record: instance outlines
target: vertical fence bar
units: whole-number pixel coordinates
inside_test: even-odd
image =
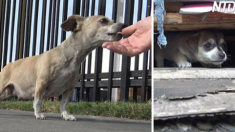
[[[95,12],[95,0],[92,0],[91,11],[91,16],[93,16]]]
[[[80,88],[80,101],[84,101],[84,94],[85,80],[85,66],[86,68],[85,62],[86,64],[85,60],[84,60],[81,65],[80,68],[81,66],[81,72],[80,85],[81,83]]]
[[[51,25],[51,29],[50,36],[51,34],[50,39],[50,49],[52,49],[54,44],[54,35],[55,23],[54,25],[55,20],[56,6],[56,1],[58,0],[53,0],[52,9],[52,13],[51,11],[52,17]]]
[[[107,98],[110,102],[112,98],[111,96],[112,92],[113,80],[113,73],[114,57],[114,52],[110,51],[109,67],[108,83],[108,89]],[[113,4],[112,17],[113,21],[116,22],[117,14],[117,8],[118,2],[117,0],[113,0]]]
[[[81,76],[80,83],[81,81],[80,92],[80,100],[82,101],[86,100],[84,98],[85,82],[85,71],[86,63],[86,59],[82,62],[81,66],[82,70],[81,68]],[[89,15],[89,0],[86,0],[84,4],[83,4],[85,9],[84,12],[84,14],[82,14],[86,17],[90,16]],[[90,93],[85,93],[88,94]]]
[[[12,62],[13,50],[13,46],[14,40],[13,42],[14,38],[14,27],[15,19],[15,15],[16,1],[13,1],[13,6],[12,15],[11,26],[12,24],[11,32],[11,36],[10,34],[11,39],[11,43],[10,54],[10,60],[8,61]]]
[[[146,14],[147,12],[146,16],[150,16],[151,15],[152,1],[153,0],[148,0],[147,6],[148,5],[147,11]],[[152,55],[151,57],[152,53],[151,48],[149,52],[150,56],[149,59],[150,57],[149,62],[149,71],[153,70],[152,69],[152,66],[151,68],[152,64],[152,60],[151,62],[152,58]],[[152,91],[151,87],[148,87],[147,100],[151,99],[151,91]],[[153,45],[152,43],[151,47]],[[152,36],[153,38],[153,33]]]
[[[63,8],[62,21],[63,22],[67,19],[68,7],[68,0],[63,0]],[[62,30],[61,31],[61,42],[63,42],[66,38],[66,32]],[[62,96],[61,94],[59,97],[59,101],[62,97]]]
[[[130,80],[129,82],[130,76],[130,57],[123,55],[122,58],[122,63],[121,80],[121,98],[119,98],[123,101],[127,101],[129,97],[129,87],[130,83],[129,85]],[[134,6],[134,0],[126,0],[125,9],[125,16],[124,16],[125,18],[124,23],[127,25],[131,25],[133,22]]]
[[[38,12],[39,4],[39,0],[35,0],[35,4],[34,19],[34,27],[33,40],[32,55],[34,56],[36,53],[36,46],[37,42],[36,44],[37,36],[37,31],[38,17]]]
[[[3,68],[5,66],[7,62],[8,48],[8,43],[9,29],[9,25],[10,27],[9,23],[10,15],[11,2],[12,1],[8,0],[6,6],[6,17],[5,30],[4,35],[5,33],[4,38],[4,43],[3,41],[4,47],[4,52],[3,56],[4,54],[3,61]]]
[[[82,0],[82,8],[81,6],[82,10],[81,8],[81,14],[79,15],[84,16],[85,12],[85,1],[87,0]]]
[[[91,72],[91,65],[92,55],[92,51],[88,56],[88,60],[87,65],[88,63],[87,70],[87,74],[90,74]],[[95,15],[94,14],[95,8],[95,0],[92,0],[91,9],[91,16]],[[89,97],[90,93],[90,88],[86,88],[86,100],[89,101],[90,101],[90,95]],[[87,81],[90,81],[90,79],[87,79]]]
[[[148,0],[147,3],[147,7],[146,16],[150,16],[151,15],[152,1],[153,0]]]
[[[59,26],[58,28],[59,24],[59,18],[60,4],[60,0],[57,0],[56,13],[56,20],[55,29],[54,42],[54,47],[57,47],[58,43],[58,30]]]
[[[87,17],[89,16],[89,8],[90,0],[86,0],[86,5],[85,6],[86,10],[85,8],[85,13],[84,13],[86,18]]]
[[[80,14],[80,10],[81,0],[73,0],[73,14],[75,14],[79,15]],[[78,92],[78,88],[77,90],[77,94],[76,95],[80,98],[77,100],[83,100],[83,94],[81,97],[81,93],[85,93],[84,92]],[[81,87],[85,84],[83,82],[83,85],[81,81],[85,79],[82,79],[85,77],[81,77],[80,80],[81,84],[80,87],[80,91],[81,91]],[[82,68],[80,64],[80,69]],[[78,72],[81,73],[80,71]]]
[[[144,53],[143,64],[142,79],[141,94],[141,100],[142,102],[146,102],[146,93],[147,77],[147,73],[148,57],[148,51],[147,51],[145,52]],[[147,7],[146,16],[149,16],[151,9],[151,0],[148,0],[147,3]]]
[[[47,42],[47,46],[46,50],[48,51],[50,48],[50,38],[51,28],[52,16],[51,18],[52,12],[51,14],[53,6],[51,5],[53,5],[53,1],[51,0],[50,0],[49,11],[48,24],[48,29],[47,34],[48,32],[47,37],[48,35]]]
[[[3,33],[4,29],[5,15],[5,7],[6,5],[5,0],[2,0],[1,3],[1,20],[0,24],[1,22],[0,27],[0,43],[4,42],[3,41]],[[0,44],[0,69],[2,69],[2,59],[3,55],[2,57],[3,53],[3,46],[4,45]]]
[[[67,19],[68,5],[68,0],[63,0],[63,13],[62,22],[63,22]],[[66,38],[66,32],[62,30],[60,31],[62,31],[61,36],[61,42],[63,42]]]
[[[45,30],[45,22],[46,18],[45,20],[46,14],[46,9],[47,1],[45,0],[43,0],[42,14],[42,18],[41,31],[40,47],[40,54],[43,53],[44,48],[44,44]]]
[[[137,21],[140,21],[141,20],[142,12],[142,8],[143,0],[139,0],[138,3],[138,8]],[[133,87],[133,102],[137,102],[138,88],[139,87]],[[135,62],[134,69],[135,71],[139,70],[139,55],[138,55],[136,56],[135,57]],[[138,79],[138,77],[133,78],[136,79]]]
[[[147,77],[147,71],[148,57],[148,51],[146,51],[145,53],[144,51],[143,63],[142,78],[141,93],[141,102],[146,102],[146,91]]]
[[[81,0],[74,0],[73,3],[73,14],[80,14],[80,10]]]
[[[101,47],[97,47],[99,48],[96,48],[96,52],[95,65],[95,71],[94,80],[93,95],[94,93],[93,97],[93,101],[99,101],[100,99],[100,87],[98,86],[98,82],[100,81],[99,77],[99,73],[101,73],[102,63],[102,55],[103,51]],[[99,5],[98,14],[101,15],[105,15],[105,12],[106,0],[101,0],[99,1]]]
[[[22,12],[23,2],[24,1],[20,0],[19,3],[18,17],[17,32],[16,46],[15,59],[16,60],[20,59],[19,58],[19,54],[20,40],[20,36],[21,22]]]
[[[26,23],[25,26],[26,27],[25,34],[26,35],[25,38],[25,46],[24,57],[28,57],[29,56],[30,44],[31,29],[31,25],[32,13],[32,6],[33,2],[32,0],[28,0],[27,9]]]
[[[23,0],[22,13],[21,19],[20,32],[20,40],[19,44],[20,42],[19,53],[19,58],[23,58],[24,45],[24,41],[25,33],[24,35],[25,27],[26,15],[27,11],[26,13],[27,5],[27,0]]]

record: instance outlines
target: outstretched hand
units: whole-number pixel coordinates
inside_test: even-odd
[[[151,17],[148,17],[136,23],[135,24],[123,29],[121,33],[123,36],[127,36],[131,35],[131,36],[121,40],[120,41],[108,42],[103,43],[102,47],[110,50],[124,55],[131,56],[131,57],[139,54],[150,49],[151,45],[152,31],[152,26],[151,28],[152,22]]]

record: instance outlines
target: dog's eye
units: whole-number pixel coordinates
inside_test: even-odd
[[[103,24],[107,24],[108,22],[109,21],[105,18],[104,18],[100,20],[100,23]]]
[[[205,46],[205,48],[210,48],[211,47],[211,43],[207,43]]]
[[[225,49],[226,48],[226,44],[224,43],[222,43],[221,46],[222,49]]]
[[[209,51],[215,47],[215,44],[207,43],[204,45],[205,50],[208,51]]]

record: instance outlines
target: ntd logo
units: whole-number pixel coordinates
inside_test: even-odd
[[[212,7],[212,12],[216,11],[226,13],[235,13],[235,1],[221,1],[217,3],[218,2],[214,1],[213,8]]]

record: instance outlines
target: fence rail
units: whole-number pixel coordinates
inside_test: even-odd
[[[68,18],[67,17],[73,14],[78,14],[85,17],[96,15],[106,15],[115,22],[122,22],[127,25],[131,25],[135,22],[140,20],[150,15],[152,0],[123,0],[123,4],[120,0],[52,0],[2,0],[0,2],[0,62],[0,71],[7,63],[30,56],[38,55],[51,49],[57,46],[69,36],[69,34],[61,30],[59,25]],[[102,97],[101,88],[106,90],[107,100],[111,100],[114,87],[115,88],[120,88],[120,100],[127,101],[130,95],[129,90],[133,87],[133,101],[137,102],[138,89],[141,89],[141,102],[145,102],[146,100],[151,98],[151,61],[150,51],[147,51],[141,55],[136,55],[133,60],[130,57],[117,55],[116,53],[105,51],[100,47],[97,47],[82,63],[80,69],[79,81],[76,86],[77,90],[76,98],[79,100],[92,101],[100,101]],[[107,60],[103,60],[104,56],[109,57],[108,62],[107,71],[103,73],[104,66],[103,62],[107,62]],[[117,60],[122,60],[120,63],[119,72],[116,64]],[[133,69],[131,69],[131,65],[135,65]]]

